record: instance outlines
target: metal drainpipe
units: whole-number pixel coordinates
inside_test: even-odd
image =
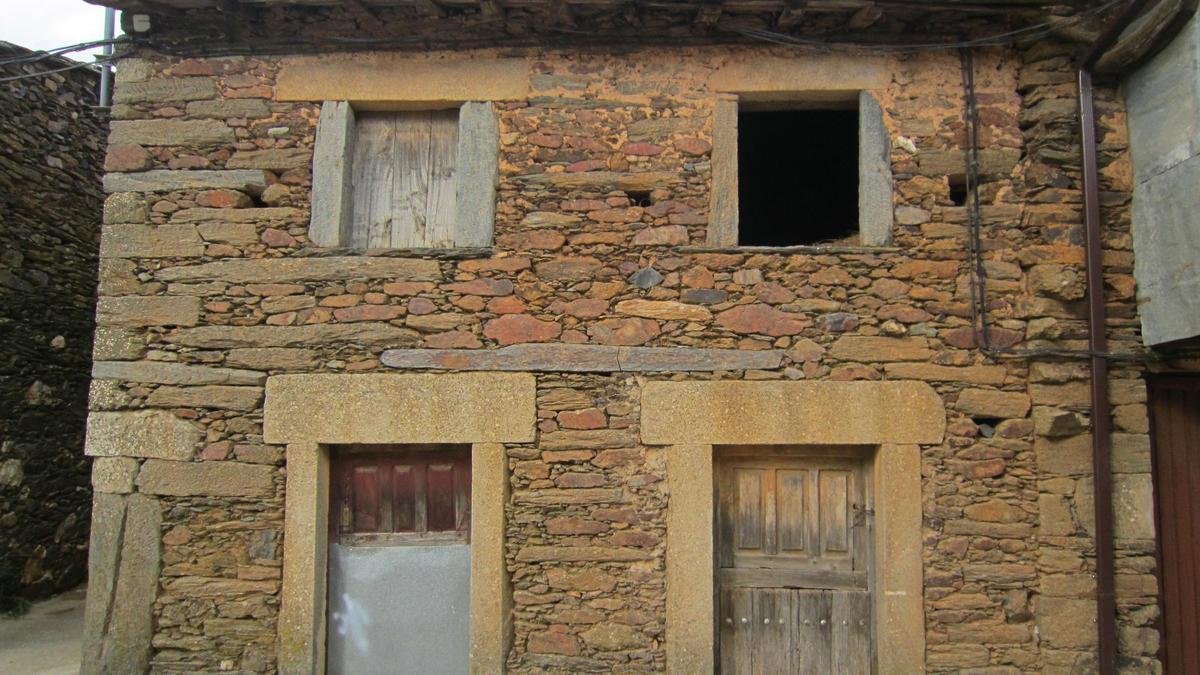
[[[98,96],[98,105],[102,107],[111,107],[111,96],[113,72],[111,63],[106,59],[102,66],[99,95]],[[104,39],[111,41],[115,34],[115,9],[106,7],[104,21]],[[113,52],[113,45],[109,43],[103,46],[102,53],[105,58],[110,57]]]
[[[1117,668],[1117,651],[1112,477],[1111,470],[1111,406],[1109,401],[1106,320],[1103,280],[1103,248],[1100,212],[1092,68],[1128,26],[1149,4],[1151,0],[1130,0],[1105,29],[1081,61],[1077,72],[1078,102],[1081,127],[1081,149],[1084,208],[1087,290],[1089,310],[1088,323],[1090,359],[1090,376],[1097,598],[1098,671],[1102,675],[1115,675]],[[1173,37],[1185,22],[1177,20],[1172,28],[1157,36],[1150,55]],[[1195,11],[1195,0],[1186,0],[1185,4]]]

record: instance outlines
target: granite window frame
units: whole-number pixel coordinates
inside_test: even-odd
[[[710,216],[705,245],[713,247],[739,247],[739,178],[738,155],[738,114],[742,106],[751,104],[761,109],[779,109],[840,100],[856,100],[859,119],[858,130],[858,231],[860,243],[863,247],[891,246],[893,233],[893,197],[890,138],[884,124],[882,107],[869,91],[860,90],[855,92],[759,92],[752,94],[722,94],[715,103],[713,117],[712,185],[710,201]]]
[[[493,244],[497,191],[499,176],[499,123],[490,101],[468,101],[432,107],[428,104],[373,104],[361,106],[363,111],[380,112],[426,111],[435,109],[458,110],[458,133],[455,163],[455,220],[452,246],[446,248],[489,247]],[[347,100],[326,100],[322,104],[316,132],[312,177],[312,206],[308,237],[313,244],[323,247],[364,247],[355,245],[352,232],[354,195],[353,167],[356,132],[356,104]]]

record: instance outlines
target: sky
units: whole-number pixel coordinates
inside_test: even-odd
[[[0,0],[0,40],[17,44],[32,49],[46,49],[103,39],[104,8],[78,0]],[[99,54],[99,49],[91,52],[76,52],[65,56],[81,60],[90,60],[90,53]]]

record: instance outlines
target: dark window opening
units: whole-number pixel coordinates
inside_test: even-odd
[[[627,191],[626,194],[631,203],[632,206],[643,207],[647,207],[653,205],[653,200],[650,191]]]
[[[965,206],[967,202],[967,188],[965,176],[961,175],[952,175],[948,177],[949,193],[951,202],[956,206]]]
[[[809,245],[855,238],[858,233],[858,110],[787,110],[783,111],[738,112],[739,246],[780,246]]]

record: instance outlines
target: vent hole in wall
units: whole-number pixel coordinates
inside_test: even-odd
[[[948,177],[950,201],[956,206],[965,206],[967,203],[967,186],[965,176],[959,174]]]
[[[651,206],[654,202],[650,191],[628,191],[626,194],[631,203],[632,206],[643,207]]]
[[[978,428],[980,436],[986,438],[990,438],[995,435],[997,426],[1003,421],[1003,418],[981,417],[973,417],[972,420]]]

